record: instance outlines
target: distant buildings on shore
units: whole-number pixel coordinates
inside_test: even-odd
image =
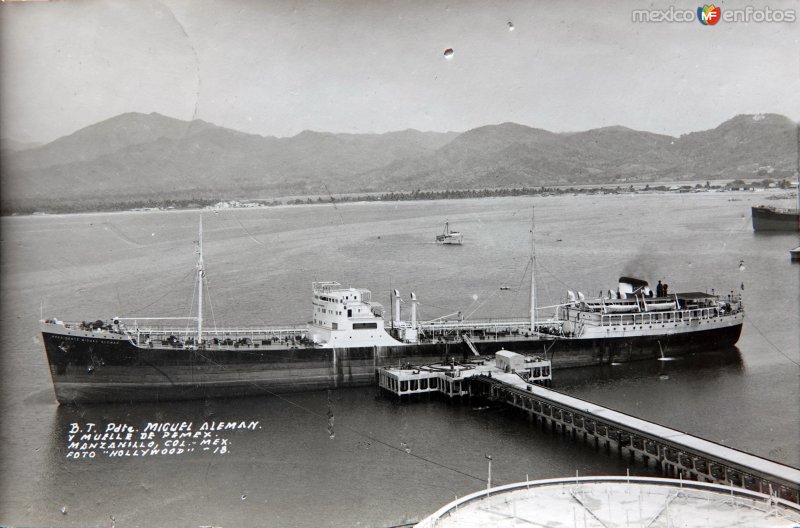
[[[226,210],[231,209],[269,207],[287,205],[302,205],[356,202],[378,202],[458,199],[517,196],[535,196],[633,194],[660,192],[691,193],[736,191],[797,190],[797,181],[766,179],[743,180],[739,179],[724,183],[720,181],[657,183],[633,183],[622,185],[590,185],[570,186],[468,189],[456,190],[425,190],[356,193],[286,197],[221,200],[217,198],[190,198],[101,204],[93,203],[84,207],[70,206],[63,208],[56,206],[30,211],[12,211],[11,215],[24,214],[42,215],[48,214],[123,211],[146,211],[184,209]],[[782,195],[773,199],[784,199]]]

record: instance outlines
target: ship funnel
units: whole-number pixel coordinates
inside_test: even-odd
[[[624,299],[628,297],[628,295],[633,296],[641,293],[644,288],[648,286],[647,281],[630,277],[620,277],[619,279],[618,290],[620,294],[620,298]]]

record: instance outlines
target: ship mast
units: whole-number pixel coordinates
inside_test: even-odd
[[[534,208],[532,205],[531,234],[531,254],[529,264],[531,268],[531,281],[530,304],[530,312],[531,332],[535,333],[536,313],[535,280],[535,239],[534,235],[535,223]]]
[[[205,274],[203,258],[203,237],[202,216],[200,216],[198,246],[197,251],[198,257],[196,265],[198,290],[197,323],[197,331],[196,346],[199,347],[202,341],[203,309],[203,279]]]

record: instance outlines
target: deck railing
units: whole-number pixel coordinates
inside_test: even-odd
[[[688,322],[714,319],[720,317],[728,317],[740,313],[742,309],[736,300],[729,311],[718,307],[702,307],[665,311],[632,313],[626,314],[599,314],[601,326],[645,325]]]

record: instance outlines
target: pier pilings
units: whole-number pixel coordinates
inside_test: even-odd
[[[627,452],[632,462],[638,458],[649,467],[652,461],[665,477],[726,485],[778,496],[795,503],[800,503],[800,470],[719,444],[540,386],[517,383],[513,378],[480,375],[469,378],[469,393],[471,397],[478,397],[502,403],[521,410],[532,421],[544,430],[577,441],[579,433],[587,444],[593,440],[596,450],[603,446],[608,454],[614,450],[621,458]]]

